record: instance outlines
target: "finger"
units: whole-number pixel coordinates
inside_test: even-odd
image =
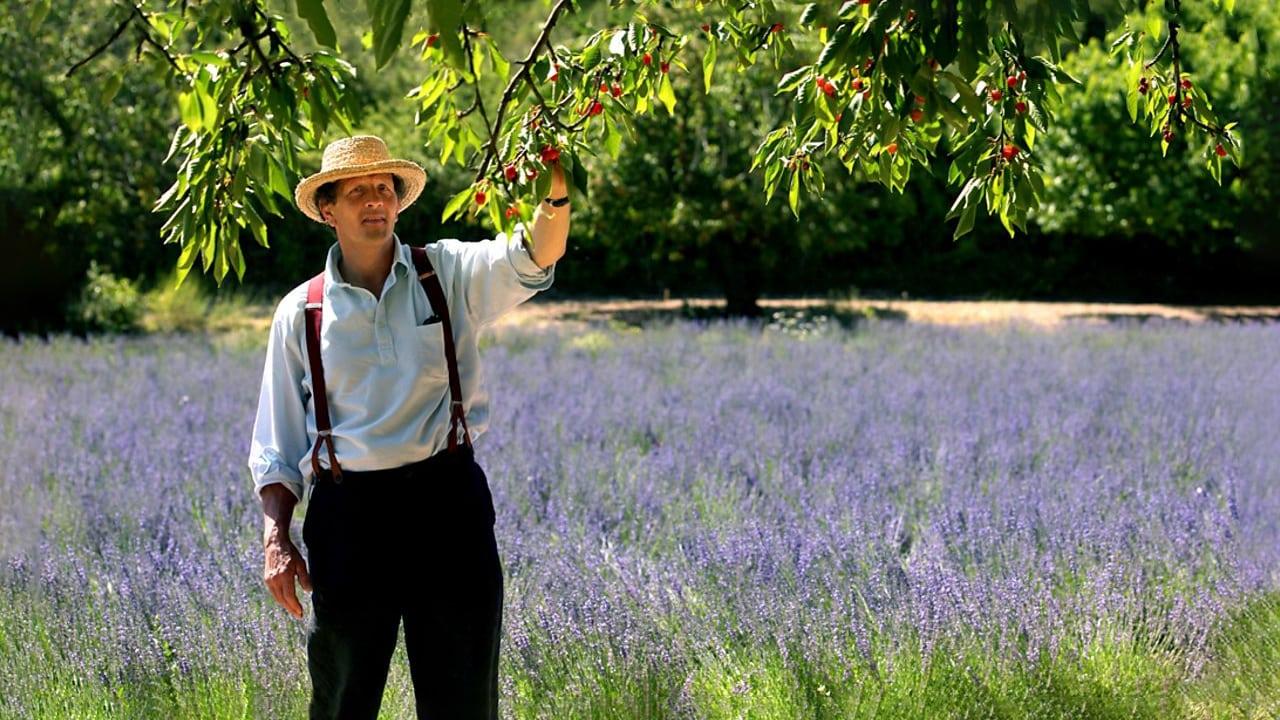
[[[312,591],[312,585],[307,566],[305,561],[300,557],[296,559],[296,569],[299,583],[303,589],[308,592]]]
[[[267,586],[277,604],[286,609],[288,609],[282,594],[282,589],[277,581],[268,581]]]
[[[282,594],[286,602],[285,606],[287,610],[297,618],[302,618],[302,610],[301,605],[296,595],[292,574],[290,574],[288,581],[285,585]]]

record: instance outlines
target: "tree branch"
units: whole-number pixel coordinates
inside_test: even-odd
[[[89,62],[106,50],[117,40],[131,22],[133,17],[131,12],[121,23],[112,34],[108,40],[89,55],[76,63],[65,73],[64,77],[68,78],[81,67]]]
[[[476,174],[477,181],[485,175],[497,150],[495,136],[502,126],[508,106],[515,94],[520,82],[527,80],[531,86],[537,84],[528,75],[540,49],[546,43],[560,13],[571,6],[571,0],[559,0],[546,20],[538,37],[533,44],[524,60],[519,62],[521,69],[512,77],[504,91],[499,103],[497,115],[490,134],[491,140]]]

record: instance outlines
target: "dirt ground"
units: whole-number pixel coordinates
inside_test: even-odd
[[[1077,303],[1073,302],[955,301],[880,299],[833,300],[789,298],[760,300],[764,319],[778,317],[801,320],[823,315],[847,325],[866,319],[950,325],[974,325],[1020,323],[1050,329],[1068,324],[1084,323],[1153,322],[1192,324],[1211,322],[1280,322],[1280,306],[1183,306],[1146,304]],[[723,300],[707,298],[671,299],[631,299],[545,300],[535,297],[504,316],[495,326],[502,328],[554,326],[573,330],[614,323],[633,325],[682,319],[716,319],[723,316]],[[257,304],[210,322],[210,329],[216,332],[241,332],[255,338],[268,330],[273,307]]]
[[[759,302],[766,318],[778,313],[794,316],[830,315],[845,319],[874,318],[896,321],[953,325],[1024,323],[1050,328],[1069,323],[1158,322],[1193,324],[1208,322],[1280,322],[1280,306],[1176,306],[1172,305],[1057,302],[899,300],[895,299],[863,299],[836,301],[821,299],[766,299]],[[721,315],[724,302],[714,299],[637,300],[633,299],[569,300],[541,300],[536,298],[503,317],[500,326],[575,325],[591,325],[612,321],[630,324],[685,318],[715,318]]]

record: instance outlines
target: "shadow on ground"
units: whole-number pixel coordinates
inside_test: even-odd
[[[868,321],[906,322],[909,314],[900,310],[870,307],[853,310],[832,305],[818,305],[804,308],[773,310],[767,309],[759,316],[754,318],[743,318],[727,314],[724,304],[700,305],[685,304],[677,308],[651,308],[600,310],[590,308],[564,314],[561,319],[585,322],[613,322],[633,327],[638,327],[682,321],[706,322],[739,319],[771,325],[805,325],[833,322],[848,330]]]

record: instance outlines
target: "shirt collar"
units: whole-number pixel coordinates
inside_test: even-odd
[[[324,272],[326,288],[342,286],[351,287],[350,283],[341,277],[338,266],[342,256],[340,245],[336,240],[330,248],[327,255]],[[409,247],[401,242],[393,231],[393,261],[391,272],[398,280],[401,274],[396,267],[403,267],[406,274],[412,269],[411,251]]]

